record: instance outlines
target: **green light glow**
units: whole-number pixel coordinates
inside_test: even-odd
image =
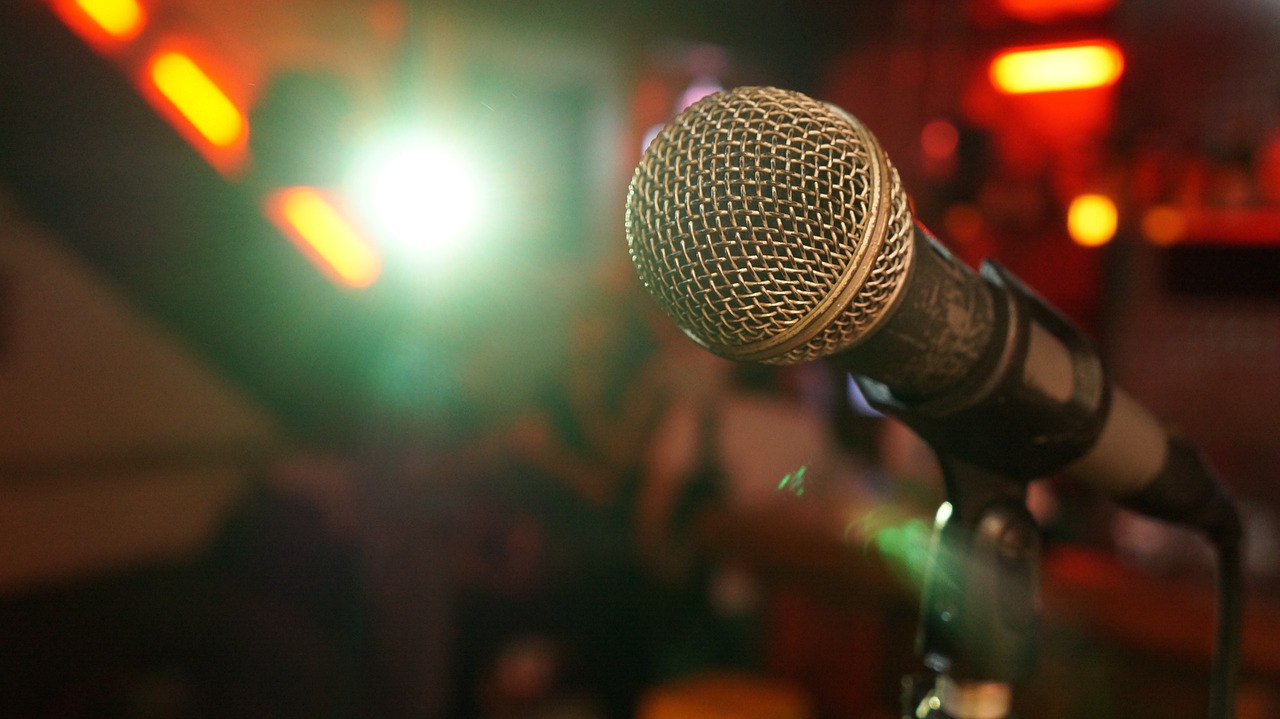
[[[787,474],[781,479],[778,485],[777,491],[789,491],[797,497],[803,497],[805,493],[805,476],[807,469],[807,465],[803,465],[795,471]]]
[[[924,517],[906,515],[900,508],[890,505],[878,507],[851,520],[846,527],[846,538],[851,541],[860,540],[866,551],[875,550],[889,569],[908,585],[917,590],[923,587],[925,573],[929,563],[932,532],[930,524]]]

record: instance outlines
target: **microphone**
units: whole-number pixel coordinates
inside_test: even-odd
[[[1081,332],[1005,269],[988,259],[976,273],[954,258],[914,220],[897,172],[871,132],[845,111],[795,92],[765,87],[742,87],[709,96],[689,107],[655,137],[640,161],[628,188],[625,224],[630,257],[645,288],[692,340],[728,359],[782,365],[826,358],[851,373],[874,406],[903,420],[935,448],[987,470],[1022,480],[1063,472],[1144,514],[1202,529],[1219,541],[1236,542],[1240,529],[1233,505],[1214,473],[1189,441],[1168,433],[1150,412],[1109,381],[1099,355]]]

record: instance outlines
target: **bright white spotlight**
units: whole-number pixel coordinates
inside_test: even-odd
[[[353,179],[353,196],[366,220],[388,245],[387,251],[414,260],[428,261],[447,260],[465,252],[467,243],[475,235],[481,200],[481,185],[475,169],[461,148],[423,135],[403,135],[382,141],[358,160]]]

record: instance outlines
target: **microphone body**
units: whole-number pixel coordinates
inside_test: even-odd
[[[1213,471],[1187,439],[1169,433],[1151,413],[1111,381],[1095,348],[1079,330],[999,264],[988,259],[974,275],[917,225],[913,240],[921,246],[898,305],[875,333],[832,359],[851,373],[871,405],[902,420],[938,450],[1011,478],[1025,480],[1060,472],[1098,490],[1130,509],[1161,519],[1203,529],[1217,539],[1233,539],[1239,531],[1233,505]],[[913,382],[901,380],[899,354],[932,342],[957,347],[954,336],[981,336],[976,352],[966,352],[962,378],[941,389],[921,395]]]
[[[1211,469],[1184,439],[1171,437],[1151,414],[1110,382],[1097,352],[1079,330],[997,263],[986,261],[977,274],[954,258],[912,219],[896,172],[871,133],[848,113],[798,94],[770,88],[740,88],[706,98],[685,111],[652,142],[629,185],[626,222],[630,253],[642,283],[693,340],[730,359],[781,364],[827,358],[851,373],[872,405],[903,420],[936,449],[985,469],[1022,481],[1063,471],[1144,514],[1193,526],[1233,541],[1239,530],[1234,508]]]

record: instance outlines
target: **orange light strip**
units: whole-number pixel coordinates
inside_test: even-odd
[[[154,87],[203,138],[215,147],[225,149],[233,147],[243,141],[247,128],[247,121],[239,109],[191,57],[179,51],[164,51],[152,57],[147,66],[147,75]]]
[[[65,24],[84,40],[101,52],[113,52],[129,41],[140,35],[147,23],[148,17],[144,7],[136,0],[47,0],[50,7]]]
[[[267,198],[266,214],[289,238],[323,270],[337,281],[351,287],[364,287],[373,283],[381,273],[382,266],[381,259],[372,247],[347,221],[338,209],[315,188],[305,187],[294,187],[278,191]]]
[[[119,40],[127,40],[137,35],[145,25],[146,15],[140,4],[135,0],[75,0],[76,5],[107,34]]]
[[[1008,94],[1021,94],[1104,87],[1116,83],[1124,70],[1124,53],[1113,43],[1102,41],[1006,50],[995,57],[989,67],[989,78],[996,89]]]

